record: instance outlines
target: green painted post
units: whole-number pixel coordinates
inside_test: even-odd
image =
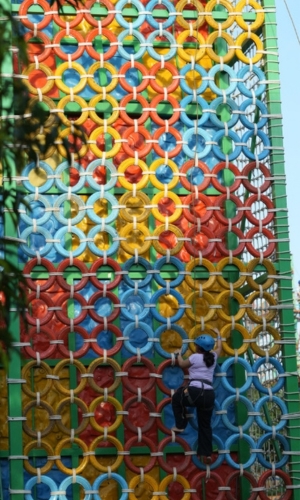
[[[287,426],[287,435],[289,439],[291,452],[289,457],[290,467],[289,473],[293,481],[293,500],[300,500],[300,476],[298,464],[299,460],[299,430],[300,426],[299,411],[299,394],[297,370],[295,336],[296,331],[293,310],[293,295],[292,272],[290,256],[286,193],[285,181],[282,122],[280,117],[281,113],[281,105],[277,38],[275,0],[263,0],[263,6],[266,11],[264,33],[266,57],[265,71],[267,80],[276,82],[269,84],[269,90],[267,96],[269,112],[271,116],[268,130],[272,147],[271,152],[271,171],[274,178],[273,198],[277,210],[275,218],[275,238],[278,239],[277,246],[278,270],[278,298],[281,309],[280,315],[283,363],[286,372],[285,385],[285,397],[291,424]]]
[[[22,412],[22,398],[21,385],[18,381],[21,377],[21,360],[20,356],[16,350],[12,350],[10,354],[10,361],[8,369],[8,406],[9,450],[10,457],[9,464],[10,475],[9,484],[11,492],[10,496],[11,500],[19,500],[24,498],[23,467],[22,421],[20,419]],[[15,158],[12,149],[3,148],[1,162],[2,163],[3,175],[7,180],[3,185],[3,190],[6,194],[5,208],[8,210],[4,213],[4,236],[10,238],[17,238],[16,225],[16,214],[13,212],[14,200],[10,193],[14,192],[16,188],[15,182],[8,178],[15,175]],[[1,17],[0,28],[2,31],[2,36],[8,46],[0,63],[0,73],[4,75],[13,75],[13,69],[12,52],[8,49],[11,45],[12,33],[12,29],[9,17],[11,10],[11,6],[9,0],[1,0]],[[5,94],[2,94],[0,103],[2,116],[13,114],[13,102],[14,102],[12,77],[8,76],[1,76],[0,85],[3,90],[7,84],[7,90]],[[17,343],[20,341],[20,328],[18,315],[13,310],[10,314],[10,329],[13,335],[13,341]],[[5,259],[16,267],[18,266],[18,262],[16,248],[14,244],[8,242],[5,246]]]

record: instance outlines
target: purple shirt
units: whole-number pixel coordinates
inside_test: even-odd
[[[191,365],[188,369],[189,371],[189,379],[205,379],[211,382],[213,381],[213,375],[217,360],[217,356],[216,352],[213,352],[215,358],[212,366],[208,368],[205,364],[203,358],[203,353],[198,353],[192,354],[189,358]],[[191,386],[202,387],[202,382],[194,380],[189,385]],[[203,384],[203,388],[210,389],[213,388],[207,384]]]

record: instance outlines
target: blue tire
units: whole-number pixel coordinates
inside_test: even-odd
[[[50,240],[52,240],[52,235],[48,230],[43,227],[39,226],[35,227],[33,226],[29,226],[23,230],[20,236],[20,240],[26,240],[31,234],[35,236],[42,235],[44,238],[46,243],[37,250],[33,248],[24,243],[20,243],[20,248],[27,256],[32,257],[36,257],[38,253],[42,258],[46,255],[51,251],[53,244]]]
[[[229,161],[233,161],[235,159],[241,154],[242,150],[242,146],[240,143],[241,141],[239,137],[234,131],[230,130],[229,130],[227,135],[226,131],[220,130],[215,133],[213,137],[213,143],[217,143],[212,145],[212,147],[214,155],[219,159],[225,161],[227,157]],[[226,136],[231,138],[232,140],[236,145],[233,151],[232,152],[225,155],[221,150],[219,143],[219,142]]]
[[[210,115],[210,119],[213,125],[216,127],[224,129],[226,123],[228,128],[232,128],[238,122],[239,118],[239,107],[233,99],[227,98],[225,103],[222,97],[220,97],[213,100],[210,105],[211,112]],[[229,121],[225,122],[221,121],[217,116],[216,112],[218,108],[222,104],[226,104],[231,108],[232,112],[232,116]]]
[[[53,178],[54,171],[46,162],[40,161],[39,164],[39,168],[45,171],[47,178],[46,182],[42,185],[37,188],[31,184],[30,180],[23,180],[23,185],[28,192],[34,193],[38,190],[38,193],[43,193],[51,189],[54,183],[54,176]],[[36,163],[29,163],[23,170],[21,176],[24,177],[29,177],[30,172],[37,167]]]
[[[112,255],[116,253],[119,247],[118,233],[113,227],[105,225],[103,229],[102,225],[97,225],[90,230],[88,234],[88,240],[90,239],[94,240],[95,236],[99,233],[103,232],[107,232],[111,236],[113,240],[115,239],[109,249],[105,250],[99,249],[96,244],[92,240],[87,242],[89,248],[92,253],[98,256],[103,257],[105,253],[108,256]]]
[[[73,257],[77,257],[85,251],[86,247],[85,235],[82,230],[81,230],[76,227],[72,227],[70,231],[68,227],[60,227],[55,234],[54,239],[60,241],[55,241],[54,244],[55,249],[58,253],[64,257],[69,257],[71,252]],[[76,250],[70,249],[72,250],[66,250],[62,245],[62,240],[64,236],[70,233],[70,232],[75,234],[78,238],[80,242],[81,242]]]
[[[209,120],[210,116],[210,106],[205,99],[198,95],[195,97],[192,95],[188,95],[181,100],[180,107],[184,110],[189,103],[195,103],[201,107],[202,111],[202,115],[199,119],[195,114],[195,119],[193,120],[189,118],[185,111],[180,112],[180,120],[188,127],[202,126]]]
[[[54,211],[54,216],[60,223],[67,226],[70,220],[71,224],[75,226],[81,222],[85,216],[86,212],[85,207],[85,203],[82,198],[78,195],[71,193],[71,196],[67,193],[63,193],[63,194],[57,197],[53,204],[54,209],[59,209]],[[66,217],[64,214],[64,209],[63,204],[68,201],[72,201],[76,203],[79,209],[77,214],[73,217]]]
[[[160,338],[163,333],[168,330],[168,327],[164,324],[157,328],[157,329],[154,334],[154,337],[159,339],[155,341],[154,346],[157,353],[161,356],[165,358],[172,358],[172,354],[168,352],[163,349],[160,342]],[[183,328],[176,324],[172,324],[171,329],[178,333],[181,337],[183,341],[182,348],[182,355],[186,352],[188,347],[188,343],[184,343],[185,339],[186,341],[188,340],[188,336]]]
[[[251,88],[247,88],[243,81],[246,74],[250,72],[254,73],[258,79],[259,84],[254,93],[257,98],[266,90],[266,83],[260,83],[265,81],[265,75],[263,71],[259,67],[255,65],[245,65],[247,66],[242,66],[237,75],[238,82],[237,85],[240,92],[244,95],[249,98],[253,98],[253,92]]]
[[[152,271],[152,267],[149,261],[139,256],[138,258],[133,257],[126,261],[123,265],[123,273],[124,271],[123,278],[124,280],[127,285],[133,288],[135,287],[135,283],[136,281],[130,278],[129,273],[131,269],[134,265],[140,265],[145,268],[146,272],[146,275],[144,279],[138,281],[138,288],[142,288],[145,287],[150,284],[152,279],[152,275],[150,271]]]
[[[239,438],[240,440],[240,434],[232,434],[226,441],[225,446],[225,450],[230,450],[230,448]],[[250,457],[248,461],[242,464],[244,470],[245,469],[246,469],[253,465],[256,459],[257,455],[257,453],[253,451],[251,451]],[[235,462],[231,457],[230,452],[226,452],[225,456],[227,463],[227,464],[236,469],[240,469],[240,464]],[[256,444],[252,437],[247,434],[243,434],[243,438],[250,446],[251,450],[255,450],[256,448]]]
[[[149,56],[153,58],[154,60],[161,61],[162,57],[161,55],[157,54],[153,47],[153,43],[156,37],[163,36],[170,42],[170,49],[168,53],[163,55],[163,60],[167,61],[175,57],[177,49],[176,46],[176,41],[173,35],[169,32],[165,30],[156,30],[151,33],[150,34],[147,39],[147,43],[149,43],[149,46],[147,48]]]
[[[87,180],[89,185],[98,192],[100,191],[103,186],[104,191],[108,191],[114,187],[117,181],[118,174],[116,169],[112,162],[105,160],[98,159],[91,162],[88,166],[86,170],[86,174]],[[110,179],[103,185],[99,185],[99,183],[94,179],[93,175],[96,169],[103,165],[110,174]]]
[[[30,490],[39,482],[46,484],[49,488],[51,492],[57,492],[57,485],[54,480],[47,476],[43,475],[41,475],[39,479],[37,475],[29,479],[26,483],[24,489],[26,490]],[[32,496],[31,493],[25,493],[25,500],[32,500],[37,497],[35,496],[37,495]],[[51,500],[57,500],[58,496],[59,495],[55,493],[53,496],[51,493]]]
[[[86,203],[87,207],[87,214],[91,221],[97,224],[102,224],[103,222],[107,225],[114,221],[118,216],[119,212],[118,201],[112,194],[105,192],[102,195],[99,191],[91,195],[88,199]],[[98,200],[104,198],[110,205],[112,209],[111,210],[107,217],[103,218],[97,215],[94,209],[94,205]]]
[[[64,172],[69,173],[70,169],[70,164],[66,161],[58,166],[55,171],[55,182],[56,186],[60,192],[69,192],[70,189],[73,194],[80,191],[84,186],[86,180],[85,177],[85,170],[81,165],[76,162],[75,161],[71,168],[77,170],[79,175],[79,179],[77,183],[73,186],[69,186],[65,184],[62,180],[61,174]]]
[[[248,374],[252,371],[250,364],[243,358],[238,357],[236,361],[235,358],[229,358],[225,360],[221,366],[221,372],[225,374],[221,377],[221,382],[225,390],[226,390],[232,394],[236,394],[236,388],[232,386],[228,381],[226,376],[229,368],[232,364],[238,363],[242,365],[245,369],[247,374],[247,378],[245,384],[239,388],[239,393],[246,392],[250,387],[254,378]]]
[[[270,145],[271,145],[270,140],[266,133],[265,134],[262,130],[258,129],[256,133],[256,135],[260,138],[262,142],[264,147],[260,153],[256,154],[251,151],[246,144],[247,144],[248,140],[253,138],[255,135],[255,131],[253,130],[249,130],[244,134],[242,138],[242,143],[244,144],[242,147],[244,153],[246,157],[252,160],[256,160],[257,159],[260,161],[264,159],[270,154],[270,149],[269,151]]]
[[[168,293],[166,288],[162,288],[154,293],[151,298],[151,304],[157,305],[160,296],[165,295],[173,295],[177,300],[179,304],[178,311],[171,317],[167,318],[163,316],[157,311],[156,307],[151,309],[153,317],[158,321],[165,324],[170,320],[172,324],[177,322],[183,316],[184,312],[184,308],[179,306],[184,305],[184,299],[182,295],[176,290],[172,289]]]
[[[215,442],[218,450],[222,450],[224,448],[224,444],[222,440],[215,434],[213,434],[213,442]],[[211,470],[215,469],[220,466],[223,462],[224,458],[222,454],[220,454],[215,462],[210,465]],[[201,462],[198,458],[197,456],[193,456],[192,460],[197,467],[202,470],[206,470],[206,465]],[[196,451],[197,449],[197,440],[193,445],[193,450]]]
[[[208,80],[209,86],[213,93],[220,96],[232,94],[235,90],[237,86],[237,76],[234,70],[229,66],[225,64],[216,64],[210,69],[208,74],[209,78]],[[225,72],[229,75],[230,81],[228,88],[224,89],[220,89],[215,83],[214,78],[216,74],[221,71]]]
[[[91,491],[91,486],[90,484],[84,477],[76,475],[76,479],[75,484],[79,484],[87,491]],[[67,487],[74,483],[73,478],[74,477],[70,476],[64,479],[61,483],[58,489],[58,492],[63,491],[61,492],[66,491]],[[84,496],[83,500],[92,500],[92,493],[88,493]],[[68,500],[66,495],[60,494],[59,495],[59,500]],[[51,500],[52,500],[52,496],[51,495]]]
[[[257,453],[258,462],[264,467],[271,470],[273,466],[276,469],[281,469],[287,462],[289,458],[288,454],[284,455],[279,461],[274,464],[269,461],[265,459],[262,452]],[[277,439],[283,447],[284,451],[289,452],[290,448],[288,441],[283,435],[276,433],[274,437],[275,441]],[[262,447],[267,440],[273,439],[273,433],[272,432],[265,434],[259,438],[257,445],[258,449],[262,449]]]
[[[232,431],[236,433],[239,432],[240,427],[243,432],[249,429],[253,423],[254,419],[254,415],[249,415],[245,423],[241,426],[234,425],[229,419],[227,415],[227,410],[230,405],[234,402],[239,402],[245,405],[247,409],[248,414],[253,413],[254,409],[251,401],[245,397],[240,395],[239,396],[238,401],[236,395],[233,395],[226,398],[222,403],[222,408],[221,406],[222,414],[222,419],[225,426]],[[222,412],[226,411],[226,413]]]
[[[255,412],[260,414],[261,407],[266,403],[272,401],[272,404],[278,404],[283,416],[288,414],[288,410],[284,402],[280,398],[276,396],[272,396],[272,400],[269,396],[264,396],[257,401],[255,405]],[[267,432],[271,432],[275,426],[276,432],[284,428],[287,424],[287,419],[281,418],[279,423],[274,426],[272,425],[269,425],[265,422],[263,420],[260,415],[255,415],[255,419],[257,423],[261,428]]]
[[[153,339],[153,331],[151,327],[145,323],[139,321],[138,326],[133,322],[127,325],[124,330],[124,337],[130,337],[130,334],[136,330],[140,329],[144,331],[149,339]],[[149,352],[153,347],[153,340],[149,340],[143,347],[137,347],[133,346],[129,339],[124,341],[124,346],[131,354],[136,355],[143,355]]]
[[[248,99],[244,101],[243,101],[240,106],[240,120],[245,127],[252,130],[257,126],[257,128],[261,128],[265,126],[268,120],[268,112],[267,108],[263,102],[259,100]],[[245,116],[244,112],[246,111],[247,107],[253,105],[255,105],[260,111],[263,116],[261,116],[261,117],[257,123],[249,121],[247,117]]]
[[[159,272],[154,273],[154,279],[161,287],[166,287],[168,283],[170,287],[174,288],[180,285],[184,280],[184,264],[177,258],[173,256],[167,257],[163,256],[156,261],[154,265],[154,270]],[[163,279],[160,273],[161,269],[165,264],[169,264],[175,266],[178,272],[178,276],[173,280],[167,282],[165,279]]]
[[[150,308],[146,306],[149,305],[149,299],[147,294],[141,290],[138,289],[137,291],[129,289],[120,296],[120,301],[123,306],[126,306],[121,308],[121,312],[124,317],[131,321],[135,321],[137,316],[139,321],[142,321],[149,316],[150,312]]]
[[[184,67],[180,69],[180,75],[184,77],[185,77],[187,73],[193,70],[201,75],[202,79],[201,85],[195,90],[195,91],[197,95],[202,94],[204,93],[208,86],[208,78],[207,80],[208,75],[206,71],[203,67],[198,64],[194,64],[193,68],[191,63],[189,63],[184,66]],[[187,85],[186,78],[181,78],[180,81],[180,86],[183,91],[188,94],[193,95],[194,95],[194,89],[191,88]]]
[[[168,0],[160,0],[159,2],[160,6],[161,4],[165,6],[169,12],[169,16],[167,20],[163,22],[158,23],[153,17],[152,14],[147,14],[146,17],[146,21],[156,30],[161,28],[164,29],[168,28],[174,24],[175,22],[176,16],[174,15],[170,15],[170,13],[176,13],[176,9],[175,11],[173,4]],[[152,12],[154,7],[158,4],[157,0],[150,0],[147,5],[146,4],[145,10],[149,12]]]
[[[146,14],[142,12],[144,12],[144,7],[142,3],[138,0],[130,0],[130,4],[134,5],[137,9],[138,11],[138,15],[134,21],[130,23],[126,20],[120,12],[116,12],[115,17],[115,19],[120,26],[127,29],[131,28],[135,29],[142,25],[145,22],[146,18]],[[128,3],[128,0],[119,0],[116,4],[115,9],[116,7],[116,11],[120,10],[121,12]]]
[[[183,135],[183,150],[186,155],[190,158],[195,158],[195,154],[196,152],[199,159],[206,157],[210,152],[212,148],[210,135],[204,130],[200,128],[193,127],[185,131]],[[197,141],[195,141],[195,146],[196,150],[190,148],[189,142],[193,135],[197,136]],[[204,142],[204,146],[201,152],[196,147],[201,143],[199,142]]]
[[[46,197],[39,194],[37,196],[34,194],[29,194],[23,198],[23,202],[20,203],[18,211],[20,215],[20,219],[28,225],[33,225],[33,221],[35,220],[37,225],[44,225],[50,218],[52,214],[50,208],[51,208],[51,204]],[[40,217],[36,217],[35,214],[37,207],[38,209],[38,204],[44,205],[44,214]],[[27,215],[27,209],[31,211],[32,216]],[[48,209],[48,211],[45,210]]]
[[[104,481],[110,480],[114,480],[118,482],[122,490],[122,493],[119,499],[120,500],[127,500],[128,498],[128,485],[124,478],[120,475],[113,472],[109,474],[105,473],[97,477],[98,478],[94,481],[92,489],[94,490],[98,490],[101,485]],[[94,500],[102,500],[99,494],[98,493],[94,493]]]
[[[284,385],[284,377],[280,377],[277,383],[273,386],[269,388],[264,386],[260,381],[258,375],[253,378],[253,383],[256,389],[260,392],[264,394],[269,394],[270,389],[272,393],[278,392]],[[283,375],[285,372],[283,367],[280,363],[276,358],[269,358],[267,362],[265,357],[259,359],[253,364],[252,371],[258,374],[258,370],[262,364],[269,363],[267,364],[272,364],[279,374],[279,375]]]
[[[145,45],[146,41],[144,36],[138,31],[134,29],[132,30],[128,29],[124,29],[121,33],[118,34],[118,40],[120,43],[118,47],[118,51],[120,56],[126,60],[130,61],[132,59],[137,60],[141,59],[144,55],[146,51],[146,47]],[[134,36],[140,43],[142,45],[135,54],[131,54],[124,49],[123,46],[123,40],[129,36]]]

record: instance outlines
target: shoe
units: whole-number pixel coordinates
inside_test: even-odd
[[[176,433],[180,433],[184,432],[185,429],[181,429],[176,427],[173,427],[172,426],[171,431]]]
[[[202,458],[202,462],[207,465],[211,465],[212,464],[212,460],[211,456],[203,456]]]

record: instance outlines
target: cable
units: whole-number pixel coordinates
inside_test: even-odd
[[[292,16],[287,3],[287,0],[284,0],[284,3],[285,5],[289,16],[293,27],[299,44],[300,46],[300,38]]]

